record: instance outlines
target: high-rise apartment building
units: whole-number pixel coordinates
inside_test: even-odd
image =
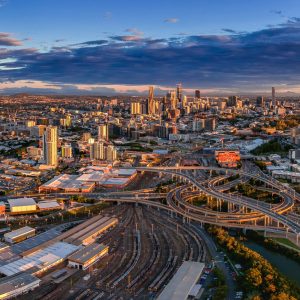
[[[48,126],[44,134],[43,139],[43,156],[46,164],[52,166],[57,166],[58,162],[57,148],[58,138],[58,131],[56,126]]]
[[[90,159],[94,160],[105,160],[106,155],[105,154],[105,150],[104,143],[102,142],[96,142],[91,145],[90,146]]]
[[[98,138],[99,142],[100,140],[104,140],[108,141],[109,140],[108,125],[107,123],[103,124],[100,124],[98,127]]]
[[[131,114],[134,115],[138,115],[142,113],[142,107],[141,103],[137,102],[131,102]]]
[[[107,161],[111,162],[115,162],[113,161],[117,160],[117,152],[116,148],[112,145],[108,145],[106,151],[106,157]]]
[[[153,86],[149,86],[148,102],[148,114],[153,114],[154,112],[154,88]]]
[[[262,96],[258,96],[260,97],[257,97],[256,102],[256,106],[261,107],[265,108],[263,107],[265,107],[264,98]]]
[[[275,87],[272,87],[272,107],[274,108],[276,105],[276,100]]]
[[[72,148],[71,144],[64,144],[63,146],[62,144],[61,153],[62,157],[65,158],[72,158],[73,154],[72,156]]]
[[[181,84],[177,84],[176,89],[176,97],[179,102],[183,101],[182,100],[182,95],[183,97],[182,92],[182,84],[180,83]]]

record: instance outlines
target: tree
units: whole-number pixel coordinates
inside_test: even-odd
[[[248,283],[254,287],[257,287],[261,285],[262,283],[262,276],[260,270],[257,268],[251,268],[247,270],[245,274],[245,278]]]

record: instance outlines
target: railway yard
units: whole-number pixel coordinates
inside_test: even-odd
[[[71,275],[60,283],[49,275],[43,276],[40,288],[18,298],[21,299],[129,299],[154,299],[174,275],[184,260],[202,262],[208,259],[204,243],[198,233],[193,226],[184,223],[178,218],[165,212],[143,206],[136,206],[132,204],[124,204],[111,207],[107,210],[107,216],[113,216],[119,219],[118,224],[103,235],[98,236],[97,242],[104,244],[109,246],[109,253],[104,257],[85,271],[81,270],[72,270]],[[62,268],[61,264],[57,269]]]

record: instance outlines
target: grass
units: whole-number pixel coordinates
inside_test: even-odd
[[[282,244],[297,250],[300,250],[300,248],[292,242],[289,240],[285,238],[271,238],[274,240],[281,244]]]

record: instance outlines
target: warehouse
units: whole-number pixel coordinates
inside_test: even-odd
[[[6,207],[4,202],[0,201],[0,215],[3,214],[5,214]]]
[[[95,228],[78,239],[79,243],[80,243],[83,245],[88,245],[94,242],[97,237],[105,232],[118,224],[118,219],[114,218],[110,218],[109,220],[105,222],[101,225]]]
[[[200,277],[205,265],[203,263],[190,261],[184,261],[173,277],[170,281],[165,287],[157,299],[158,300],[186,300],[190,296],[193,291],[193,289]]]
[[[35,229],[28,226],[26,226],[18,229],[4,234],[4,240],[9,243],[13,244],[14,243],[20,242],[26,239],[34,236],[36,232]]]
[[[82,229],[66,239],[65,240],[66,242],[71,243],[75,245],[82,245],[80,244],[87,245],[93,243],[97,237],[106,231],[114,226],[118,223],[118,219],[116,218],[102,217],[102,218],[96,221],[85,228]]]
[[[67,257],[79,249],[79,247],[74,245],[69,244],[62,242],[57,242],[43,249],[34,252],[20,259],[1,266],[0,267],[0,273],[9,276],[14,275],[20,272],[29,271],[34,275],[37,275],[64,261]]]
[[[8,199],[8,201],[10,208],[10,212],[13,213],[23,213],[36,212],[37,206],[35,200],[32,198],[19,198],[17,199]]]
[[[73,254],[68,258],[69,264],[70,267],[85,270],[89,267],[95,263],[102,257],[108,253],[108,246],[101,244],[94,243],[87,246]]]
[[[41,280],[30,274],[26,273],[23,273],[8,277],[7,277],[0,279],[0,299],[10,299],[22,294],[26,293],[34,289],[39,286]]]
[[[40,211],[51,210],[57,210],[62,209],[62,208],[58,202],[54,200],[46,200],[44,201],[39,201],[37,204],[38,207]]]

